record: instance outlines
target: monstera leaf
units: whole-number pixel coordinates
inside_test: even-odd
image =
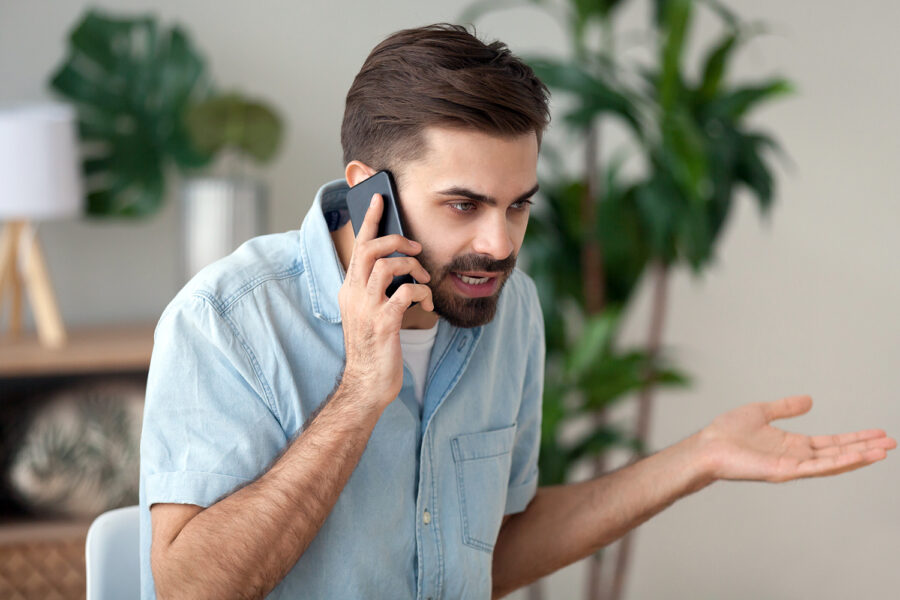
[[[232,92],[217,96],[191,106],[186,115],[186,123],[192,138],[201,149],[211,152],[218,152],[225,148],[231,147],[261,163],[267,162],[275,155],[281,138],[282,128],[282,121],[275,111],[265,103],[250,100],[238,93]]]
[[[140,217],[155,212],[164,199],[166,168],[173,163],[182,170],[201,167],[209,163],[212,155],[194,148],[184,123],[184,115],[190,100],[208,95],[208,85],[203,80],[204,65],[184,31],[178,27],[161,31],[152,15],[128,19],[114,18],[91,9],[69,35],[69,54],[52,76],[50,86],[74,104],[78,112],[80,137],[85,143],[84,173],[88,190],[87,213],[94,216]]]

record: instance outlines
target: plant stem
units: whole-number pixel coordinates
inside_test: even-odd
[[[652,379],[654,372],[654,366],[661,344],[667,302],[668,266],[657,259],[650,265],[654,286],[651,319],[648,337],[647,350],[648,360],[645,375],[649,383],[641,389],[639,400],[639,408],[637,426],[637,438],[646,445],[649,434],[654,386]],[[620,600],[624,586],[631,554],[633,531],[629,531],[619,542],[610,597],[611,600]],[[634,463],[644,457],[645,453],[634,453],[628,464]]]
[[[588,128],[585,153],[585,180],[584,193],[581,200],[580,215],[585,228],[584,232],[585,236],[582,248],[582,269],[585,306],[589,315],[595,315],[601,312],[605,304],[604,273],[601,247],[597,238],[596,217],[596,203],[602,193],[598,176],[599,146],[600,141],[599,124],[593,124]]]
[[[596,203],[601,195],[598,167],[600,152],[600,139],[599,124],[593,124],[587,131],[585,154],[585,192],[582,198],[580,214],[587,231],[582,248],[582,270],[585,305],[588,315],[596,315],[602,311],[605,303],[605,279],[601,249],[596,230]],[[598,552],[589,560],[587,595],[588,600],[603,600],[602,589],[602,553]],[[593,478],[601,476],[606,471],[606,461],[604,455],[598,455],[593,462]],[[593,414],[593,424],[595,429],[604,425],[606,420],[606,410],[602,408]]]

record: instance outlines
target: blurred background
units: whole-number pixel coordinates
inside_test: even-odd
[[[4,116],[21,120],[17,107],[69,100],[50,84],[71,58],[70,34],[92,8],[116,20],[153,17],[162,33],[177,25],[185,36],[196,57],[219,100],[194,116],[193,135],[244,128],[227,139],[206,138],[207,153],[192,154],[183,148],[185,132],[165,138],[159,168],[141,176],[144,186],[118,199],[90,188],[99,171],[128,172],[129,165],[98,161],[85,181],[93,217],[61,208],[51,221],[0,197],[0,221],[35,225],[60,319],[54,321],[51,301],[21,307],[21,337],[13,339],[15,318],[0,313],[0,426],[4,479],[0,508],[0,597],[65,597],[77,590],[85,524],[102,510],[136,502],[136,455],[121,431],[138,431],[141,395],[155,320],[197,265],[243,236],[298,228],[320,185],[343,175],[339,134],[345,94],[371,48],[394,30],[442,21],[456,22],[471,3],[457,0],[435,3],[389,0],[377,4],[328,2],[184,2],[123,0],[95,3],[0,0],[0,112],[0,133]],[[756,107],[745,123],[775,139],[788,157],[766,159],[774,182],[769,211],[761,216],[758,188],[738,187],[714,247],[696,271],[681,262],[670,267],[660,343],[672,368],[671,381],[691,383],[659,389],[644,438],[644,452],[657,451],[697,431],[717,415],[742,404],[808,393],[815,401],[811,413],[777,426],[812,435],[881,427],[894,437],[900,432],[900,318],[900,267],[900,207],[895,163],[900,153],[900,72],[895,63],[900,47],[895,31],[900,5],[881,0],[857,4],[729,0],[723,5],[746,21],[765,23],[766,32],[748,39],[728,61],[727,80],[755,82],[783,76],[792,91]],[[838,477],[774,484],[721,482],[672,506],[634,532],[622,598],[820,599],[894,597],[900,585],[894,559],[900,553],[897,458]],[[566,57],[571,53],[571,34],[543,10],[499,6],[475,19],[479,38],[503,40],[516,54]],[[634,0],[615,7],[616,52],[626,65],[655,55],[653,3]],[[658,280],[642,273],[621,309],[619,346],[646,347]],[[712,2],[697,3],[681,59],[690,78],[702,77],[704,57],[721,37],[723,19]],[[554,89],[552,123],[545,139],[574,174],[584,162],[584,137],[561,118],[573,103]],[[587,598],[589,559],[546,577],[541,587],[547,598]],[[637,390],[630,389],[605,406],[605,422],[632,431],[638,415]],[[630,141],[628,127],[613,119],[599,128],[598,163],[605,164]],[[623,465],[633,454],[626,443],[602,445],[606,471]],[[208,240],[215,232],[185,230],[192,219],[227,224],[231,238]],[[568,480],[587,478],[595,467],[589,452],[566,466]],[[559,433],[574,439],[592,420],[577,411]],[[229,214],[203,213],[204,193],[229,204]],[[202,191],[207,177],[231,178],[231,188]],[[39,276],[26,268],[20,287],[42,289]],[[84,432],[93,428],[93,459],[82,457]],[[625,163],[622,173],[641,174],[642,164]],[[148,105],[143,113],[166,117],[162,108]],[[602,564],[606,579],[615,567],[611,558]],[[65,136],[49,144],[64,154]],[[64,324],[67,341],[55,343]],[[13,188],[0,180],[0,195]],[[16,246],[33,243],[29,233]],[[40,320],[43,340],[34,340]]]

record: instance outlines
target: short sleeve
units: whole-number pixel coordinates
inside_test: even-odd
[[[521,403],[517,419],[518,426],[514,443],[505,514],[521,512],[526,508],[536,493],[538,481],[538,459],[541,437],[542,405],[545,355],[545,339],[543,319],[535,286],[531,278],[525,278],[530,296],[530,317],[528,361]]]
[[[266,470],[287,442],[284,432],[265,395],[266,386],[255,368],[252,351],[228,319],[202,295],[175,298],[163,314],[156,328],[148,379],[141,442],[141,475],[146,507],[158,502],[188,503],[207,507],[256,478]]]

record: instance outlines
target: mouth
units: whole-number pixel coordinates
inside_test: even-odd
[[[493,294],[497,286],[500,274],[489,272],[451,272],[451,278],[458,290],[471,297],[483,297]]]

